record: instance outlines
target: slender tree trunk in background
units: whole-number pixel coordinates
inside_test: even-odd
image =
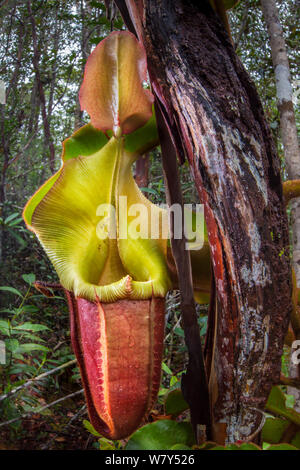
[[[235,40],[234,44],[235,50],[237,50],[239,46],[240,41],[244,34],[247,28],[249,17],[248,18],[249,4],[249,0],[244,0],[243,5],[244,11],[242,19],[240,28]]]
[[[9,156],[8,143],[5,137],[4,127],[5,115],[5,104],[0,104],[0,121],[1,143],[1,152],[3,156],[3,162],[1,170],[0,191],[0,215],[4,220],[5,216],[4,207],[6,199],[6,178],[8,166]],[[4,227],[0,225],[0,263],[2,263],[3,256],[4,236]]]
[[[90,33],[90,29],[88,26],[86,18],[91,15],[89,2],[81,0],[76,4],[78,14],[81,18],[81,46],[82,68],[81,66],[82,74],[82,79],[86,62],[86,61],[91,51],[91,45],[88,40]],[[77,93],[77,99],[75,113],[75,119],[74,130],[78,129],[85,124],[82,119],[83,113],[80,106],[79,99]]]
[[[300,151],[294,109],[292,99],[292,90],[289,63],[285,41],[276,3],[276,0],[261,0],[261,4],[269,35],[273,64],[275,72],[278,107],[280,115],[280,124],[286,167],[289,180],[300,179]],[[292,242],[293,248],[293,265],[295,272],[298,288],[300,288],[300,197],[291,201],[291,220],[293,236]],[[292,393],[296,399],[296,409],[300,412],[300,390],[289,389],[289,393]],[[299,376],[299,368],[291,363],[290,374],[293,378]]]
[[[36,129],[38,125],[38,120],[40,112],[40,102],[38,98],[38,93],[37,84],[36,77],[31,91],[30,106],[30,115],[28,120],[27,131],[27,137],[29,138],[30,136]]]
[[[6,216],[5,212],[6,194],[6,187],[7,173],[10,163],[10,145],[11,135],[5,131],[6,105],[2,104],[0,107],[0,124],[1,146],[1,152],[3,155],[3,163],[1,171],[0,186],[0,216],[4,219]],[[7,86],[6,93],[6,102],[12,93],[12,108],[16,114],[18,109],[15,102],[15,96],[13,92],[18,83],[20,73],[21,61],[24,49],[24,45],[26,37],[26,23],[23,23],[18,30],[18,45],[14,71]],[[0,226],[0,264],[4,258],[5,232],[3,226]]]
[[[34,52],[33,59],[34,70],[35,72],[38,90],[40,100],[44,131],[45,141],[45,145],[48,152],[49,150],[49,164],[51,172],[54,173],[55,169],[55,150],[54,145],[52,139],[50,127],[49,120],[47,112],[46,102],[43,84],[41,78],[40,70],[39,66],[40,52],[38,46],[35,18],[34,17],[31,6],[31,2],[32,1],[28,0],[27,4],[28,8],[28,12],[31,20],[32,36],[33,48]]]
[[[52,49],[54,53],[54,58],[52,64],[51,71],[50,88],[48,104],[47,111],[49,125],[50,127],[51,118],[52,114],[53,106],[54,93],[56,85],[57,67],[57,58],[59,47],[59,41],[61,33],[61,28],[58,17],[60,4],[58,2],[55,9],[55,22],[53,36],[53,44]]]
[[[141,187],[148,187],[149,181],[149,154],[145,154],[138,159],[136,163],[135,172],[135,180],[138,186]]]
[[[275,72],[278,107],[280,115],[280,126],[287,172],[288,176],[291,180],[300,178],[300,153],[294,109],[292,99],[292,90],[290,72],[286,46],[275,0],[261,0],[261,4],[270,40],[272,59]],[[300,198],[292,202],[293,251],[293,263],[296,275],[298,288],[300,288]]]
[[[240,62],[220,21],[206,1],[199,2],[179,0],[175,2],[154,0],[116,1],[129,29],[136,31],[147,52],[149,74],[156,100],[163,111],[181,160],[187,155],[201,200],[204,204],[216,287],[215,326],[215,339],[210,376],[210,387],[213,421],[213,437],[220,442],[250,439],[260,430],[263,420],[261,413],[273,384],[279,382],[283,344],[292,308],[291,301],[292,286],[289,253],[288,224],[283,200],[279,161],[256,89]]]

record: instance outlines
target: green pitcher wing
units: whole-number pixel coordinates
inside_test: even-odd
[[[108,143],[108,137],[101,131],[93,127],[91,123],[85,125],[72,134],[71,136],[63,141],[63,152],[61,157],[63,161],[65,161],[71,158],[76,158],[79,156],[89,156],[99,151],[102,147]]]
[[[32,213],[31,218],[27,217],[26,221],[37,235],[54,266],[64,287],[78,295],[94,300],[96,295],[105,302],[112,299],[115,293],[121,298],[128,294],[128,280],[124,275],[124,270],[119,268],[121,264],[115,263],[115,270],[113,274],[111,292],[109,286],[99,286],[100,278],[110,252],[110,242],[109,238],[100,239],[97,233],[98,224],[101,224],[101,219],[97,213],[99,204],[112,204],[112,199],[115,168],[119,154],[119,143],[116,139],[112,138],[109,143],[98,152],[91,156],[74,158],[66,160],[62,168],[55,177],[40,189],[41,194],[37,193],[33,196],[34,202],[30,201],[24,214],[28,216]],[[45,195],[45,188],[50,188]],[[33,208],[39,199],[38,204]]]

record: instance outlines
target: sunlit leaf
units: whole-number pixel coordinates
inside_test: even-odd
[[[168,415],[178,416],[180,414],[184,411],[188,409],[189,409],[189,407],[188,403],[184,400],[182,392],[178,389],[179,390],[174,390],[168,393],[166,397],[164,405],[165,407],[165,413]]]
[[[280,444],[272,445],[267,448],[267,450],[298,450],[297,447],[294,446],[290,444],[282,443]]]
[[[278,386],[272,387],[272,389],[267,402],[266,407],[267,410],[276,414],[284,417],[288,419],[292,422],[300,426],[300,414],[294,410],[286,407],[286,399],[284,394]]]
[[[190,423],[184,422],[179,423],[169,420],[161,420],[146,425],[141,428],[132,435],[126,446],[126,450],[166,450],[177,444],[182,444],[189,447],[195,443],[193,431]]]
[[[19,213],[12,213],[14,214],[10,214],[4,221],[5,224],[7,224],[18,217],[19,215]]]
[[[26,322],[24,323],[13,327],[14,330],[18,330],[35,331],[40,331],[49,330],[49,328],[47,326],[39,324],[33,324],[29,322]]]
[[[1,286],[0,289],[0,291],[6,291],[14,294],[18,296],[23,297],[23,295],[16,289],[12,287],[8,286]]]
[[[27,274],[23,274],[22,277],[25,282],[31,285],[32,284],[35,282],[35,274],[31,273]]]
[[[85,420],[83,420],[83,424],[86,429],[92,434],[97,437],[101,437],[102,436],[98,433],[90,422],[91,421]]]
[[[191,447],[188,446],[184,444],[180,444],[181,443],[177,444],[173,445],[175,446],[171,446],[170,450],[191,450]]]
[[[10,326],[8,321],[4,320],[0,320],[0,332],[5,335],[8,336],[10,331]]]
[[[49,350],[50,349],[42,345],[35,343],[28,343],[26,344],[20,344],[16,352],[19,353],[27,353],[33,351],[41,351],[48,352]]]
[[[163,361],[162,366],[163,371],[167,373],[167,374],[172,376],[173,374],[172,372],[165,362],[164,363]]]
[[[289,421],[279,418],[267,418],[262,430],[262,440],[270,443],[274,443],[275,444],[279,442],[284,432],[289,425]]]

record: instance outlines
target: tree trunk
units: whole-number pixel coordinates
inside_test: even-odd
[[[300,179],[300,151],[298,141],[296,122],[292,99],[292,90],[289,64],[285,42],[276,4],[276,0],[261,0],[261,4],[269,35],[271,48],[273,65],[275,70],[278,107],[280,115],[280,125],[283,144],[286,167],[289,179]],[[300,198],[292,202],[293,251],[293,263],[296,275],[298,288],[300,285]]]
[[[83,77],[86,61],[91,51],[91,43],[88,41],[90,33],[90,27],[88,24],[88,19],[86,19],[90,17],[90,6],[88,2],[84,2],[84,0],[80,0],[79,2],[76,2],[76,6],[78,17],[80,14],[81,22],[81,53],[82,63],[81,72]],[[77,95],[77,99],[75,111],[75,115],[74,130],[78,130],[82,126],[84,125],[83,116],[83,112],[81,109],[78,94]]]
[[[213,420],[213,437],[220,442],[250,439],[259,431],[263,418],[259,410],[263,409],[272,385],[279,382],[282,349],[291,310],[291,274],[289,258],[288,224],[283,200],[279,161],[256,89],[242,66],[220,21],[206,1],[199,2],[179,0],[175,2],[155,0],[126,0],[126,9],[123,1],[116,1],[129,28],[133,25],[147,52],[149,73],[153,91],[164,115],[181,160],[187,155],[201,200],[204,204],[216,287],[215,324],[215,338],[210,375],[210,386]]]
[[[49,121],[49,117],[47,113],[46,101],[45,96],[43,84],[41,78],[39,63],[40,53],[37,42],[36,25],[34,16],[32,10],[31,5],[31,1],[29,0],[27,3],[29,16],[31,21],[32,32],[33,50],[34,51],[33,58],[33,64],[36,77],[37,84],[38,90],[41,106],[41,110],[44,128],[45,144],[47,151],[49,151],[49,164],[51,172],[54,173],[55,169],[55,150],[54,145],[52,139]]]
[[[286,167],[289,179],[292,180],[300,178],[300,150],[298,142],[297,130],[294,109],[292,99],[292,90],[289,63],[287,53],[286,46],[275,0],[261,0],[261,4],[268,31],[270,41],[273,65],[275,72],[278,108],[280,115],[280,124],[284,153]],[[293,246],[293,265],[295,272],[298,288],[300,288],[300,197],[291,201],[291,220],[293,236],[292,244]],[[300,411],[300,392],[293,389],[288,391],[296,396],[297,410]],[[293,378],[299,376],[299,368],[291,363],[291,368],[290,373]]]
[[[0,105],[0,124],[1,146],[3,157],[0,178],[0,215],[4,220],[6,216],[5,210],[6,198],[6,192],[7,174],[10,163],[10,157],[11,135],[6,130],[5,123],[7,115],[6,104],[1,104]],[[26,21],[18,30],[18,41],[17,54],[15,60],[15,64],[14,71],[8,85],[5,93],[6,97],[6,103],[10,99],[12,104],[11,108],[17,113],[18,109],[16,105],[16,99],[13,90],[17,87],[20,76],[21,61],[24,49],[26,34]],[[5,230],[3,225],[0,225],[0,262],[1,264],[4,257],[5,235]]]

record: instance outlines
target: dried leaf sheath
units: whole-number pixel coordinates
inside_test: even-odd
[[[79,364],[91,421],[96,430],[106,437],[112,439],[120,439],[129,435],[137,428],[145,415],[151,408],[158,392],[160,382],[161,364],[164,330],[164,299],[156,298],[141,301],[121,300],[115,303],[105,304],[98,302],[92,302],[79,298],[75,299],[72,293],[66,291],[70,313],[72,345]]]

